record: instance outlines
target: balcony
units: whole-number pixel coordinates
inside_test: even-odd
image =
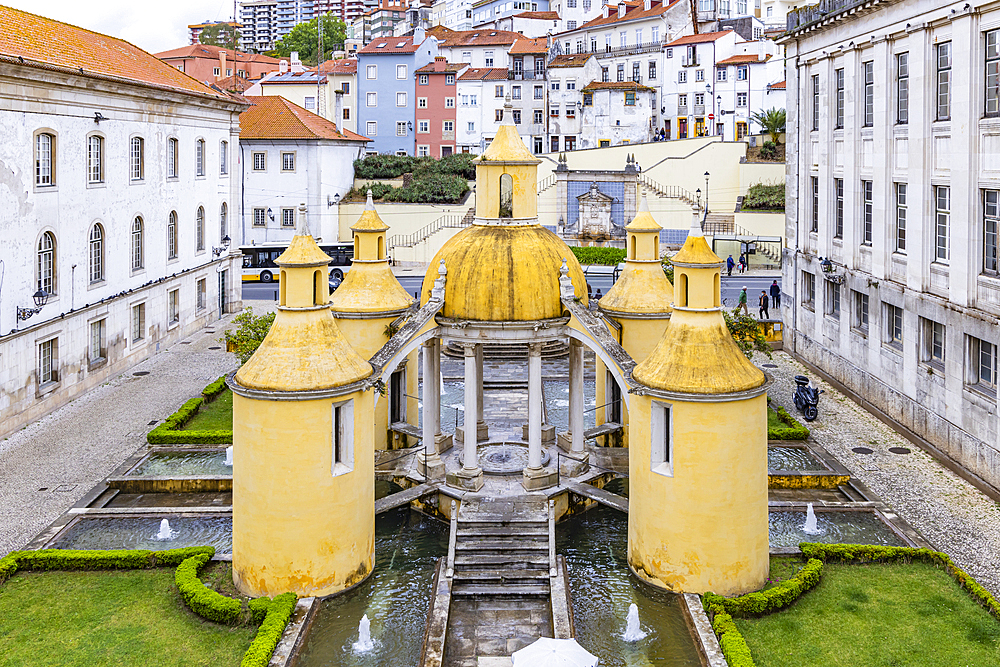
[[[545,77],[545,72],[523,71],[518,72],[514,71],[508,71],[508,80],[543,80]]]
[[[647,42],[642,44],[622,47],[613,47],[607,44],[602,48],[599,47],[591,50],[578,50],[572,53],[586,53],[603,54],[619,56],[624,55],[633,55],[657,52],[661,50],[663,43],[659,41],[654,42]]]

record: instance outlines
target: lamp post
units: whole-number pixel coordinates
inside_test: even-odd
[[[724,124],[723,120],[725,112],[722,109],[722,96],[718,95],[716,98],[716,108],[717,118],[716,122],[718,126],[718,133],[724,142],[725,141],[724,134]]]
[[[707,170],[704,175],[706,183],[705,194],[706,199],[705,210],[705,217],[707,221],[709,199],[709,182],[710,174]]]
[[[16,316],[18,321],[23,321],[28,319],[39,312],[48,301],[49,295],[44,289],[39,288],[33,296],[33,301],[35,305],[35,308],[25,308],[17,307]]]

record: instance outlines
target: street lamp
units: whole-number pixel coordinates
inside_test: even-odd
[[[213,246],[212,253],[213,251],[213,256],[218,257],[229,249],[231,242],[231,238],[227,235],[221,238],[222,246]]]
[[[44,289],[39,288],[33,296],[33,301],[35,305],[35,308],[25,308],[17,307],[16,316],[18,321],[23,321],[28,319],[39,312],[48,301],[49,295]]]
[[[700,209],[701,205],[700,202],[701,193],[701,189],[699,188],[695,190],[696,198],[696,204]]]
[[[709,198],[709,182],[710,174],[707,170],[704,175],[706,183],[705,196],[706,198],[705,211],[706,221],[707,219]]]

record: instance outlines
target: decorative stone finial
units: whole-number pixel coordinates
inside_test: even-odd
[[[365,210],[372,211],[374,210],[373,197],[373,193],[370,187],[367,191],[367,198],[366,203]]]
[[[689,236],[697,237],[704,236],[704,232],[701,221],[702,217],[702,208],[699,203],[692,206],[693,211],[692,216],[692,225],[689,231]]]
[[[640,187],[640,201],[639,212],[648,212],[650,211],[645,191]]]
[[[575,291],[569,275],[568,267],[566,258],[564,258],[560,270],[560,276],[559,280],[560,284],[560,297],[567,299],[572,299],[575,295]]]
[[[298,228],[295,235],[302,236],[312,236],[308,224],[306,214],[306,203],[300,203],[298,210],[298,215],[299,221]]]
[[[435,280],[431,292],[430,300],[443,301],[445,296],[445,288],[447,272],[444,258],[440,262],[438,272],[438,276]]]

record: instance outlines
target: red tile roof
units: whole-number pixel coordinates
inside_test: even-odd
[[[570,55],[559,55],[552,59],[548,64],[548,68],[561,68],[582,67],[589,59],[595,56],[592,54],[574,54]]]
[[[175,90],[227,100],[229,96],[212,89],[141,49],[125,41],[47,18],[0,5],[0,59],[30,66],[69,70],[84,76],[122,80],[157,88]]]
[[[509,50],[509,54],[542,54],[547,53],[548,49],[547,43],[547,39],[543,37],[532,39],[522,37],[518,39]]]
[[[727,35],[736,34],[731,30],[707,33],[703,33],[695,35],[686,35],[666,44],[666,46],[670,47],[690,44],[705,43],[713,42]]]
[[[520,39],[526,39],[519,33],[508,31],[487,29],[460,31],[455,31],[442,26],[436,26],[426,31],[428,36],[433,36],[441,42],[438,46],[445,47],[501,45],[509,45]]]
[[[723,66],[745,64],[750,64],[767,61],[772,57],[771,54],[766,54],[763,60],[760,60],[756,54],[743,54],[739,55],[736,55],[717,62],[715,66]]]
[[[414,45],[412,36],[408,37],[394,37],[373,39],[368,45],[358,51],[358,53],[369,54],[394,53],[412,53],[418,50],[420,44]]]
[[[341,58],[343,59],[329,60],[322,63],[322,70],[324,74],[345,75],[355,74],[357,71],[357,58]]]
[[[515,15],[511,18],[537,19],[542,20],[558,20],[559,16],[557,12],[553,11],[526,11]]]
[[[783,81],[768,85],[770,89],[776,89],[785,90],[786,88],[786,81],[783,80]]]
[[[212,82],[206,82],[213,87],[225,91],[237,93],[242,93],[255,83],[237,75],[228,77]]]
[[[449,73],[456,73],[469,66],[467,63],[454,63],[442,62],[440,70],[437,68],[435,62],[431,62],[415,71],[418,73],[438,73],[442,74]],[[438,60],[443,61],[444,57],[439,56]]]
[[[158,58],[162,60],[178,58],[205,58],[219,61],[219,53],[224,50],[228,60],[233,62],[234,56],[233,50],[211,45],[196,44],[154,54]],[[253,54],[236,51],[236,56],[239,62],[253,62],[269,64],[276,66],[280,63],[279,59],[260,54]]]
[[[371,140],[347,130],[339,130],[336,124],[296,105],[282,97],[276,96],[254,96],[245,98],[254,105],[240,115],[240,139],[327,139],[366,142]]]
[[[654,91],[654,89],[637,83],[633,81],[615,82],[593,81],[584,88],[583,91],[590,91],[604,89],[619,90]]]
[[[603,25],[608,25],[616,23],[659,16],[671,9],[682,2],[686,2],[689,0],[675,0],[666,6],[661,2],[655,2],[648,11],[644,10],[642,2],[636,3],[629,2],[621,3],[626,5],[625,15],[619,19],[616,6],[612,6],[608,18],[604,18],[602,14],[578,27],[576,30]]]
[[[507,80],[509,71],[505,68],[470,68],[458,78],[461,80]]]

